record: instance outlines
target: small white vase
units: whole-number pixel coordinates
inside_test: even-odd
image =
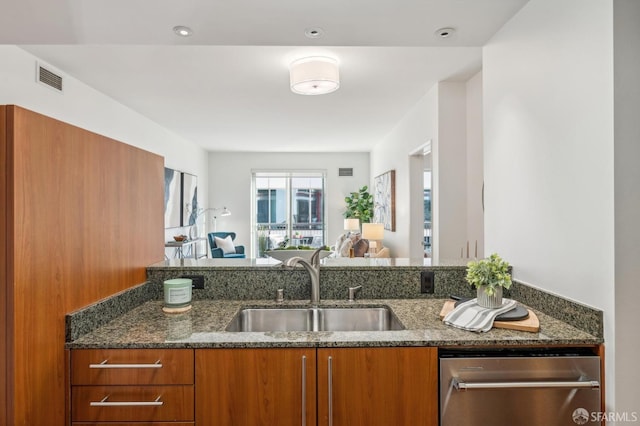
[[[495,287],[493,295],[488,295],[486,292],[486,286],[481,286],[477,288],[477,302],[481,307],[493,309],[502,307],[503,289],[501,286]]]

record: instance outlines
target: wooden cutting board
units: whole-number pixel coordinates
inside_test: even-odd
[[[523,320],[511,321],[494,321],[493,327],[498,328],[508,329],[531,332],[538,332],[540,328],[539,320],[535,313],[528,309],[529,317]],[[448,313],[454,309],[455,301],[449,300],[445,302],[440,314],[440,318],[443,319]]]

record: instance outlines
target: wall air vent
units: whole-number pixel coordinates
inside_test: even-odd
[[[59,75],[47,68],[45,68],[41,63],[36,63],[37,70],[36,75],[37,82],[60,92],[64,91],[63,90],[63,78]]]
[[[352,177],[353,175],[353,168],[339,168],[339,173],[337,174],[341,177]]]

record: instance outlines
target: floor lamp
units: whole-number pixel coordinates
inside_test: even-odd
[[[218,215],[222,217],[223,217],[232,215],[231,214],[231,212],[225,207],[221,208],[214,208],[210,209],[214,212],[213,220],[214,224],[214,232],[217,232],[217,216],[216,211],[220,211],[222,212]]]

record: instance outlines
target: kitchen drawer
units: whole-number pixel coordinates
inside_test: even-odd
[[[154,384],[194,384],[194,353],[191,349],[81,349],[71,351],[71,377],[72,385],[120,385],[133,384],[137,385]]]
[[[194,421],[194,385],[158,386],[152,385],[150,386],[73,386],[72,391],[72,422],[103,422],[116,421],[131,422],[142,421],[147,422],[166,421]]]

